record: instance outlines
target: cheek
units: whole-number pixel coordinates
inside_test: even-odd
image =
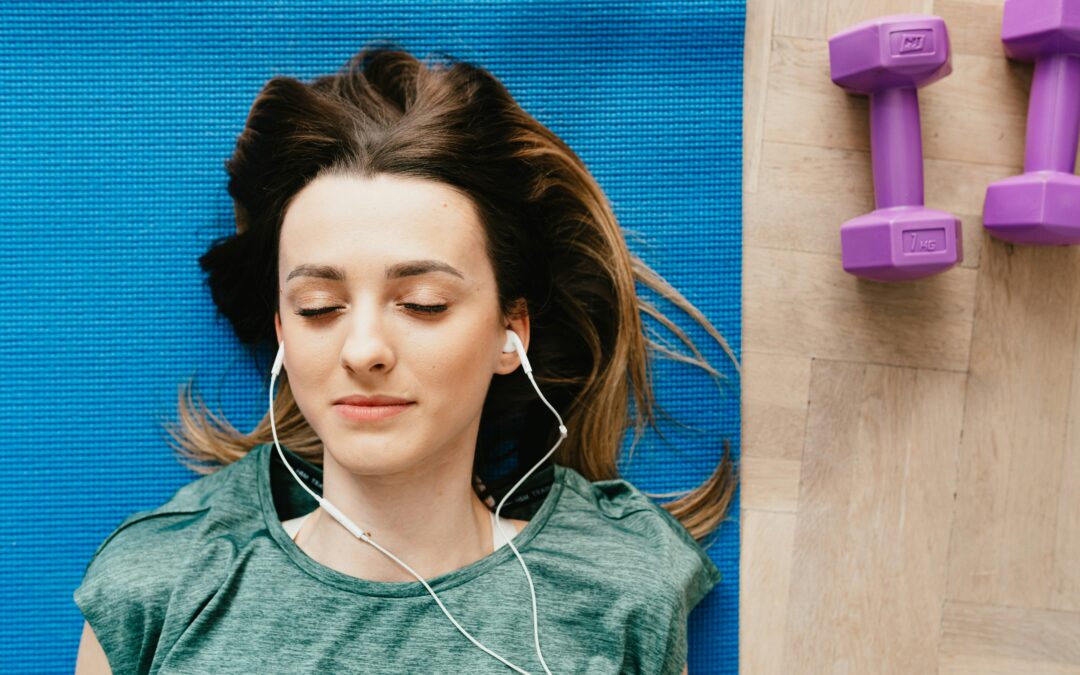
[[[321,340],[309,336],[295,335],[291,344],[286,338],[286,368],[289,378],[290,387],[297,402],[303,412],[308,413],[303,408],[308,404],[321,402],[326,393],[324,383],[328,382],[335,367],[339,367],[338,352],[333,347]]]
[[[468,395],[465,390],[485,388],[492,378],[494,364],[492,336],[489,327],[481,322],[477,321],[465,324],[459,329],[442,335],[438,340],[412,355],[412,367],[418,369],[431,384],[458,390],[464,395]]]
[[[338,361],[339,353],[338,347],[330,340],[319,334],[306,332],[301,330],[294,333],[291,337],[291,342],[286,338],[287,365],[291,365],[295,373],[304,379],[310,379],[314,375],[326,370]]]

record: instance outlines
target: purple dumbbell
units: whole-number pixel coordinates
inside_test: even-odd
[[[843,269],[859,277],[880,281],[900,281],[924,277],[946,270],[963,259],[960,221],[953,214],[924,207],[921,134],[917,88],[934,82],[951,73],[948,35],[942,17],[918,15],[892,15],[865,21],[829,38],[831,80],[848,92],[869,95],[871,143],[876,210],[843,223],[841,231]]]
[[[1076,0],[1006,0],[1003,13],[1002,38],[1006,55],[1012,59],[1035,62],[1027,119],[1024,174],[992,183],[986,193],[983,218],[984,227],[996,238],[1022,244],[1063,245],[1080,243],[1080,179],[1073,174],[1080,130],[1080,3]]]

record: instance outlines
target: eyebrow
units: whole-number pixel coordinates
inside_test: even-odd
[[[385,268],[385,276],[388,280],[437,272],[450,274],[465,280],[464,275],[458,270],[445,262],[429,259],[401,262]],[[286,278],[286,283],[297,277],[310,277],[327,279],[335,281],[345,281],[346,275],[343,269],[332,265],[302,264],[293,269]]]

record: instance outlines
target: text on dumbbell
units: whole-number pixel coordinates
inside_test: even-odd
[[[904,232],[905,249],[905,253],[935,253],[945,250],[945,229],[931,229],[911,230]]]
[[[933,53],[934,49],[933,32],[926,30],[907,30],[903,31],[897,31],[890,34],[890,45],[893,56]]]

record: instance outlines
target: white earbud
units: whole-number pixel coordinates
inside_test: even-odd
[[[273,402],[274,386],[283,364],[285,349],[282,339],[273,365],[269,390],[270,404],[269,409],[272,432],[275,444],[282,462],[302,488],[308,492],[326,512],[357,538],[370,544],[402,566],[421,582],[454,626],[476,646],[516,671],[525,675],[529,673],[500,656],[480,643],[453,618],[429,584],[409,566],[371,538],[370,534],[360,528],[345,514],[327,500],[310,489],[300,478],[287,460],[282,450],[277,436]],[[523,569],[530,588],[535,647],[537,655],[546,674],[551,675],[540,648],[535,590],[530,573],[512,539],[504,530],[499,515],[507,499],[520,487],[522,483],[548,459],[568,433],[560,415],[542,394],[533,377],[532,370],[523,344],[516,332],[507,329],[507,339],[502,351],[507,354],[516,350],[521,360],[523,368],[539,397],[557,418],[560,437],[548,452],[529,471],[525,473],[503,497],[495,509],[495,520],[503,539],[518,559]]]
[[[279,349],[276,356],[275,361],[272,367],[272,374],[275,378],[279,374],[283,364],[284,354],[284,339],[279,344]]]
[[[522,363],[522,366],[526,373],[532,373],[532,369],[523,344],[520,338],[514,330],[506,329],[507,339],[502,350],[505,354],[516,350]]]

